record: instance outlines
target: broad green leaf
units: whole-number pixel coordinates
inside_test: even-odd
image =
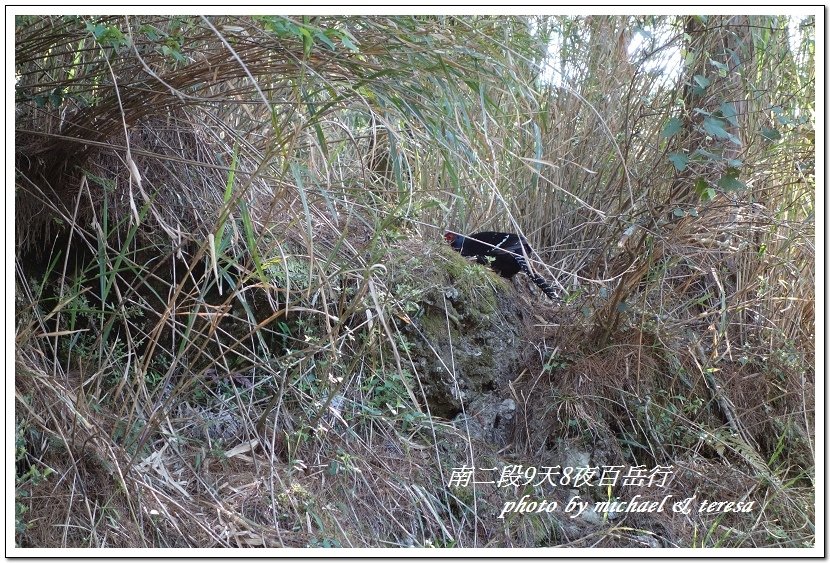
[[[794,121],[785,115],[783,109],[779,106],[773,106],[772,111],[775,115],[776,121],[781,125],[791,125]]]
[[[678,133],[682,129],[683,121],[678,118],[674,117],[669,119],[664,128],[660,134],[661,137],[665,138],[669,138]]]
[[[728,65],[719,62],[712,59],[708,61],[717,68],[719,76],[726,77],[728,73]]]
[[[52,91],[52,92],[49,96],[49,100],[52,106],[52,107],[56,108],[60,107],[63,101],[63,93],[61,89],[57,88]]]
[[[711,152],[704,149],[696,149],[693,154],[693,158],[698,156],[703,157],[707,160],[716,162],[721,160],[721,157]],[[699,158],[695,160],[699,160]]]
[[[669,160],[672,162],[678,173],[684,170],[688,164],[689,158],[688,156],[684,154],[679,152],[675,152],[668,155]]]
[[[335,51],[336,47],[329,37],[323,32],[319,30],[314,30],[314,37],[326,45],[330,50]]]
[[[773,128],[761,128],[761,135],[766,139],[772,141],[777,141],[782,139],[781,133],[777,130]]]
[[[744,183],[737,179],[738,171],[730,168],[724,176],[722,176],[718,182],[718,186],[725,191],[738,191],[746,189],[746,185]]]
[[[710,135],[719,139],[728,140],[735,144],[740,146],[741,144],[740,140],[731,133],[727,132],[725,128],[726,124],[723,120],[713,117],[704,118],[703,126],[704,130]]]
[[[686,67],[691,68],[693,67],[697,57],[696,52],[692,51],[688,51],[684,57],[684,63]]]
[[[353,38],[350,34],[343,32],[339,36],[341,43],[348,49],[353,52],[357,52],[360,50],[355,43]]]
[[[704,203],[710,201],[714,198],[715,194],[714,190],[704,178],[698,178],[695,183],[694,187],[695,191],[700,198]]]
[[[150,41],[155,42],[164,36],[161,31],[153,26],[148,24],[144,24],[139,28],[139,32],[144,33],[145,35]]]
[[[704,76],[702,75],[695,75],[693,79],[694,79],[695,83],[702,89],[706,89],[711,83],[711,81]]]
[[[728,120],[731,124],[737,127],[738,126],[737,115],[737,110],[732,102],[725,102],[720,105],[720,110],[724,118]]]
[[[186,57],[178,50],[163,44],[161,48],[162,54],[173,59],[177,62],[182,63],[186,63],[187,61]]]
[[[88,21],[85,26],[87,31],[93,34],[93,35],[97,40],[104,34],[105,28],[102,24],[94,24]]]
[[[704,130],[711,136],[722,139],[728,139],[731,135],[724,129],[725,125],[725,122],[717,118],[709,117],[704,119],[703,126]]]

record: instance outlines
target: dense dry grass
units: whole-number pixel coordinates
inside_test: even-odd
[[[624,18],[92,17],[20,17],[16,29],[16,312],[15,379],[17,544],[23,547],[560,546],[805,547],[815,543],[814,80],[809,19],[797,52],[790,51],[785,18]],[[756,502],[752,514],[637,515],[573,524],[554,514],[497,519],[512,490],[447,486],[453,467],[555,463],[572,450],[590,452],[591,465],[672,465],[676,471],[666,494]],[[463,325],[449,302],[454,290],[473,305],[464,314],[483,325],[506,323],[505,308],[517,313],[521,364],[507,390],[517,406],[515,431],[507,445],[479,440],[465,424],[434,417],[426,397],[434,390],[423,366],[440,361],[454,386],[462,380],[460,351],[441,357],[435,331]],[[536,250],[533,265],[561,291],[565,304],[555,307],[461,261],[439,242],[442,229],[523,231]],[[662,54],[683,46],[690,53],[682,77],[658,70]],[[637,24],[655,32],[629,54]],[[655,492],[616,489],[618,499]],[[560,45],[554,59],[547,58],[548,38]],[[595,500],[608,500],[611,490],[594,491]]]

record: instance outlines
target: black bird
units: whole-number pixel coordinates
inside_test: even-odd
[[[530,255],[532,250],[526,239],[522,236],[511,233],[485,231],[466,236],[451,232],[445,233],[444,237],[454,250],[459,251],[465,257],[475,256],[478,263],[486,264],[503,277],[510,278],[520,271],[524,272],[551,300],[558,300],[553,288],[540,276],[532,272],[526,261],[526,256]]]

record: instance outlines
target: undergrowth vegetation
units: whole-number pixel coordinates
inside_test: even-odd
[[[17,16],[15,23],[15,540],[19,547],[770,547],[811,547],[815,541],[815,73],[815,21],[812,17],[734,16],[539,17]],[[530,263],[562,296],[555,304],[517,276],[512,282],[460,257],[441,240],[444,230],[523,232],[535,250]],[[672,468],[660,488],[644,483],[493,481],[508,468]],[[591,511],[574,519],[562,509],[575,494],[592,503],[695,498],[691,512]],[[504,508],[525,496],[559,502],[559,510],[522,513]],[[743,503],[750,511],[701,510],[703,501]],[[458,481],[458,468],[493,471]]]

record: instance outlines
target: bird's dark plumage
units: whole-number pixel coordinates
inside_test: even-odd
[[[475,256],[477,261],[482,264],[487,264],[503,277],[510,278],[520,271],[526,273],[535,284],[549,297],[554,300],[558,299],[552,287],[540,276],[532,272],[527,263],[526,257],[533,251],[525,238],[517,234],[485,231],[466,236],[450,232],[444,235],[446,241],[451,244],[453,249],[460,252],[462,256],[468,257]]]

